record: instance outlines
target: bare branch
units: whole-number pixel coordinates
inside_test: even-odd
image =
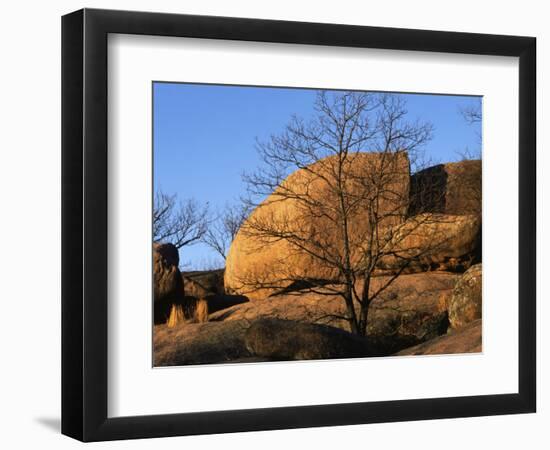
[[[249,214],[249,208],[244,205],[226,205],[223,210],[219,211],[207,230],[201,238],[201,241],[207,245],[220,255],[225,260],[230,246],[242,224]]]
[[[421,168],[423,146],[432,138],[433,127],[430,123],[408,120],[405,100],[401,95],[351,92],[328,93],[320,91],[315,104],[316,117],[309,122],[294,116],[281,134],[272,136],[266,141],[258,141],[257,147],[263,166],[254,173],[244,175],[250,197],[248,205],[257,208],[240,230],[258,244],[258,251],[283,241],[286,247],[285,255],[271,259],[271,266],[262,272],[242,276],[242,289],[287,289],[291,286],[319,294],[341,296],[346,306],[345,317],[354,333],[365,334],[369,305],[387,286],[373,293],[369,291],[370,281],[381,261],[390,258],[397,266],[395,277],[389,277],[388,286],[416,259],[421,258],[426,249],[402,249],[406,235],[415,234],[416,226],[403,226],[409,203],[409,164]],[[309,277],[293,267],[292,260],[296,257],[305,258],[318,268],[323,276]],[[376,152],[373,158],[365,158],[365,152]],[[363,287],[362,292],[357,289],[361,279]]]
[[[169,242],[178,248],[193,244],[197,242],[204,236],[208,229],[209,219],[209,211],[208,204],[201,206],[195,199],[189,199],[179,202],[176,195],[168,195],[159,190],[155,195],[153,209],[153,238],[155,242]]]

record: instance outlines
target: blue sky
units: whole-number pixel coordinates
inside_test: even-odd
[[[307,118],[312,116],[316,91],[312,89],[299,89],[165,83],[154,83],[153,89],[154,173],[154,189],[170,194],[176,193],[180,199],[194,198],[201,202],[209,202],[213,209],[238,200],[245,188],[241,178],[242,172],[254,170],[259,164],[255,146],[256,138],[263,140],[281,131],[293,114]],[[458,153],[467,148],[474,150],[479,148],[480,125],[468,125],[459,112],[461,107],[480,105],[481,97],[475,97],[417,94],[402,94],[406,100],[409,118],[430,121],[434,127],[434,137],[425,147],[426,155],[436,162],[447,162],[459,159]],[[210,265],[220,258],[202,243],[179,250],[183,264],[196,268]]]

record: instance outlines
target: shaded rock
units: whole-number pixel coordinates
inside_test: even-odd
[[[448,325],[446,300],[449,296],[459,276],[452,273],[432,272],[420,274],[400,275],[372,304],[369,311],[367,336],[372,344],[372,352],[381,355],[388,355],[405,348],[433,338],[446,332]],[[265,300],[246,303],[222,310],[210,315],[209,321],[229,321],[242,320],[253,321],[259,318],[276,318],[300,322],[324,324],[350,331],[349,323],[343,317],[346,313],[342,298],[334,295],[317,294],[303,291],[273,296]],[[377,290],[389,280],[388,275],[371,278],[371,292]]]
[[[186,272],[182,273],[185,287],[185,295],[201,298],[211,295],[221,295],[225,294],[224,283],[224,269],[220,269],[218,270]]]
[[[189,296],[183,296],[177,299],[172,298],[167,301],[159,301],[155,303],[155,324],[159,324],[167,322],[173,316],[176,323],[182,320],[194,322],[203,322],[208,320],[208,315],[217,311],[229,308],[232,306],[248,302],[247,298],[242,296],[222,295],[210,295],[204,298],[200,298]]]
[[[209,313],[212,313],[229,308],[235,305],[246,303],[250,300],[245,296],[239,295],[220,295],[215,294],[211,295],[208,295],[202,299],[208,304],[208,309]]]
[[[466,271],[457,282],[453,290],[452,295],[448,304],[448,311],[450,326],[455,329],[460,328],[473,321],[482,317],[482,264],[476,264]]]
[[[245,335],[245,344],[247,349],[251,354],[271,360],[304,360],[361,357],[368,356],[372,353],[367,340],[337,328],[323,325],[304,323],[278,319],[259,319],[251,324]]]
[[[153,243],[153,268],[154,290],[154,302],[163,300],[176,299],[181,299],[184,290],[181,274],[178,267],[179,263],[179,257],[177,248],[174,245],[166,243]]]
[[[482,351],[482,320],[475,320],[459,330],[454,331],[447,335],[442,336],[396,353],[396,355],[429,355],[442,354],[465,353],[478,353]]]
[[[185,292],[186,296],[206,301],[208,305],[208,310],[211,314],[216,311],[230,307],[237,304],[248,302],[249,300],[246,296],[225,294],[224,285],[224,269],[217,270],[188,272],[182,273],[185,287]]]
[[[154,324],[164,323],[168,320],[174,304],[184,305],[184,284],[178,267],[179,263],[179,257],[177,248],[174,245],[166,243],[153,243],[153,294],[154,316]]]
[[[323,248],[342,248],[342,234],[333,208],[327,207],[319,214],[320,205],[336,205],[339,200],[330,180],[334,179],[338,158],[328,157],[289,175],[275,191],[254,210],[241,227],[231,246],[226,260],[225,285],[227,293],[246,295],[252,300],[263,299],[286,288],[297,279],[331,280],[337,275],[334,268],[321,263],[319,259],[312,257],[305,247],[311,246],[313,241],[323,243]],[[368,182],[384,173],[388,179],[383,183],[384,195],[379,196],[378,213],[382,218],[381,226],[391,226],[402,222],[406,214],[409,192],[410,173],[408,156],[405,152],[393,153],[351,153],[343,164],[342,172],[346,173],[346,191],[354,194],[354,206],[349,215],[351,259],[363,257],[360,248],[369,234],[369,221],[364,218],[370,202],[368,198],[372,188]],[[265,229],[273,229],[297,237],[293,244],[286,238],[282,239],[265,234]],[[316,205],[313,211],[297,198],[303,198],[306,193],[310,204]]]
[[[420,171],[411,177],[411,204],[409,210],[410,216],[422,213],[441,213],[453,215],[481,215],[482,192],[481,160],[466,160],[460,162],[441,164]]]
[[[249,326],[248,321],[235,321],[231,322],[214,322],[192,324],[183,322],[172,328],[165,325],[155,326],[153,334],[153,344],[154,366],[165,366],[218,363],[228,362],[245,359],[252,356],[245,346],[244,341],[244,335]]]
[[[380,271],[392,273],[402,269],[406,263],[405,273],[422,272],[432,270],[455,271],[463,271],[480,260],[481,256],[481,217],[473,215],[462,215],[430,214],[426,213],[412,217],[403,223],[392,228],[390,246],[394,254],[383,257],[378,265]]]
[[[448,318],[446,308],[446,301],[458,276],[446,273],[427,273],[424,274],[403,275],[396,279],[390,287],[374,300],[370,307],[367,328],[367,335],[379,355],[389,355],[399,350],[434,338],[446,332],[448,327]],[[385,281],[386,277],[377,277],[373,279],[372,288],[376,289]]]
[[[154,251],[160,254],[166,264],[170,266],[174,266],[179,267],[179,253],[177,247],[170,243],[158,243],[154,242],[153,247]]]

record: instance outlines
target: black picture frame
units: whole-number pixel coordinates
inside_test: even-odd
[[[536,38],[530,37],[478,34],[235,18],[84,9],[62,17],[62,433],[83,441],[92,441],[342,425],[536,412],[536,98]],[[107,414],[108,385],[107,376],[107,236],[107,37],[109,33],[167,36],[385,49],[509,56],[519,57],[519,293],[519,393],[461,397],[321,405],[109,418]]]

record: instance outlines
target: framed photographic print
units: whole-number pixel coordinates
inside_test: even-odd
[[[535,38],[246,19],[84,9],[62,17],[62,162],[63,166],[62,433],[84,441],[92,441],[535,412],[536,399],[535,296],[536,43]]]

